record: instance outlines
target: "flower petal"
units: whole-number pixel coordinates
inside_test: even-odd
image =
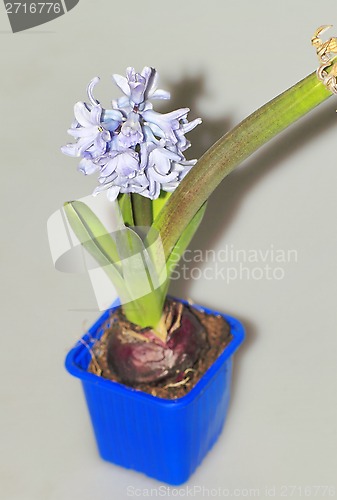
[[[107,198],[108,196],[109,201],[115,201],[118,196],[119,193],[121,188],[118,186],[114,186],[114,185],[110,187],[107,193]]]
[[[119,154],[120,155],[116,156],[117,162],[116,172],[120,175],[127,177],[134,173],[138,170],[139,166],[139,158],[137,154],[131,151],[127,151]]]
[[[76,157],[80,156],[80,154],[78,150],[77,144],[68,144],[66,145],[61,147],[61,152],[69,156]]]
[[[89,159],[83,158],[80,162],[78,166],[78,170],[86,175],[90,175],[99,170],[99,166],[94,163]]]
[[[129,97],[130,95],[130,87],[127,78],[117,74],[115,74],[112,76],[116,84],[122,91],[125,95]]]
[[[103,116],[102,119],[103,121],[107,120],[122,121],[123,119],[123,114],[118,110],[111,109],[107,110],[104,110]]]
[[[130,110],[131,111],[130,99],[128,96],[124,96],[120,98],[119,98],[116,100],[112,100],[112,103],[113,109],[117,110],[125,108]]]
[[[74,107],[74,114],[76,119],[80,125],[84,127],[88,127],[92,126],[91,118],[90,116],[90,112],[87,108],[84,102],[77,102]]]
[[[98,128],[95,126],[91,126],[87,127],[83,127],[74,129],[68,129],[68,134],[73,136],[74,137],[78,138],[83,137],[89,137],[91,136],[93,141],[95,135],[99,134]]]
[[[142,113],[143,118],[147,121],[151,129],[153,124],[160,128],[164,132],[166,139],[170,141],[173,144],[177,143],[177,139],[173,131],[178,129],[180,125],[178,120],[185,118],[190,108],[183,108],[172,112],[165,114],[158,113],[152,110],[147,110]]]
[[[94,141],[92,154],[95,158],[96,157],[100,156],[106,152],[107,142],[102,138],[102,134],[101,134],[97,136]]]
[[[174,180],[177,180],[178,176],[179,175],[175,172],[172,172],[166,175],[163,175],[157,172],[155,168],[150,168],[152,169],[149,169],[148,175],[156,181],[161,183],[170,182]]]
[[[85,138],[80,138],[78,142],[77,143],[78,150],[80,155],[84,155],[83,154],[86,150],[92,146],[93,142],[92,137],[83,137]]]
[[[150,67],[144,67],[142,71],[142,75],[145,77],[147,82],[147,86],[145,94],[145,98],[147,99],[151,99],[153,94],[155,91],[157,87],[158,75],[158,73],[154,68]]]
[[[87,92],[89,99],[93,106],[95,106],[100,103],[94,98],[93,94],[93,90],[96,85],[100,80],[100,78],[98,77],[94,77],[89,83],[87,88]]]
[[[96,105],[91,109],[90,114],[91,123],[99,125],[101,120],[102,110],[102,109],[100,105]]]
[[[114,157],[109,160],[102,169],[101,172],[101,177],[107,177],[111,175],[116,169],[117,165],[117,162],[116,157]]]
[[[202,123],[202,119],[200,117],[182,125],[181,127],[183,131],[184,134],[189,132],[195,128],[198,125]]]
[[[154,93],[149,97],[152,99],[163,99],[167,100],[170,99],[170,92],[160,89],[158,89],[154,91]]]

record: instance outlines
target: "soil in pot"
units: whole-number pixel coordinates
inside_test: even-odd
[[[92,352],[92,359],[87,371],[164,399],[175,399],[186,395],[214,362],[232,338],[229,325],[222,316],[210,314],[195,309],[178,301],[167,299],[164,309],[164,314],[168,335],[166,343],[161,342],[153,333],[151,329],[142,329],[126,320],[121,308],[114,310],[103,327],[104,332],[100,340],[95,343]]]

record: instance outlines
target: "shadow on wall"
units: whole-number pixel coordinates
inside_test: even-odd
[[[288,157],[311,141],[323,134],[336,122],[335,102],[328,101],[295,124],[248,159],[225,179],[210,197],[205,215],[200,227],[189,247],[192,251],[199,250],[203,252],[214,247],[220,239],[224,236],[226,228],[235,222],[235,216],[246,194],[271,170],[282,166]],[[230,119],[226,119],[214,121],[206,120],[188,135],[193,145],[187,152],[189,158],[198,158],[218,139],[234,126]],[[183,102],[192,109],[197,110],[197,103],[204,91],[204,79],[200,77],[195,80],[188,79],[180,83],[177,89],[173,89],[172,94],[179,98],[173,102],[174,106],[181,106]],[[170,294],[185,298],[190,296],[193,280],[183,280],[172,281]],[[315,112],[315,120],[311,119]],[[195,118],[195,112],[191,118]]]
[[[187,138],[191,141],[192,145],[186,152],[187,159],[200,158],[206,150],[232,127],[232,119],[228,116],[217,120],[213,120],[205,118],[199,113],[198,106],[201,99],[207,96],[205,81],[206,79],[204,75],[200,74],[192,77],[189,76],[182,79],[178,82],[174,84],[164,85],[165,89],[167,87],[171,94],[171,100],[162,102],[160,112],[169,112],[176,109],[188,107],[191,110],[188,117],[190,121],[198,117],[203,118],[203,123],[197,126],[194,130],[187,134]]]

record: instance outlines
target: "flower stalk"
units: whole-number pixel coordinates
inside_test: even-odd
[[[134,220],[134,225],[138,227],[148,227],[148,228],[152,225],[153,221],[153,217],[152,200],[141,195],[136,193],[131,193],[131,201]]]

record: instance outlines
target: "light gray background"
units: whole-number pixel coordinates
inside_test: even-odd
[[[97,316],[94,297],[87,276],[56,273],[50,258],[46,229],[46,219],[66,201],[90,194],[97,181],[76,173],[76,161],[61,155],[58,148],[68,140],[66,130],[73,118],[72,104],[85,98],[85,86],[94,75],[103,77],[97,92],[103,104],[118,94],[110,81],[111,73],[123,73],[127,66],[153,65],[159,70],[161,86],[174,93],[170,109],[180,105],[192,107],[191,117],[202,116],[205,124],[190,135],[195,144],[188,157],[199,156],[213,141],[255,109],[315,69],[318,64],[309,40],[315,28],[322,23],[335,23],[337,31],[336,2],[281,1],[139,1],[83,0],[68,14],[44,26],[16,35],[10,33],[4,7],[0,5],[1,75],[1,209],[2,231],[1,260],[2,303],[1,382],[1,486],[5,500],[106,500],[127,497],[127,487],[156,488],[161,484],[134,472],[105,463],[98,458],[79,382],[67,374],[62,365],[67,350]],[[231,406],[225,429],[217,444],[187,484],[210,488],[227,488],[242,499],[249,488],[260,488],[260,499],[266,499],[265,486],[276,487],[276,498],[281,498],[281,486],[334,485],[336,466],[336,182],[337,98],[333,98],[258,152],[224,182],[216,192],[192,248],[219,250],[229,244],[238,249],[297,249],[299,262],[286,264],[284,280],[237,280],[227,284],[221,279],[174,282],[173,292],[243,319],[247,329],[247,340],[236,356]]]

